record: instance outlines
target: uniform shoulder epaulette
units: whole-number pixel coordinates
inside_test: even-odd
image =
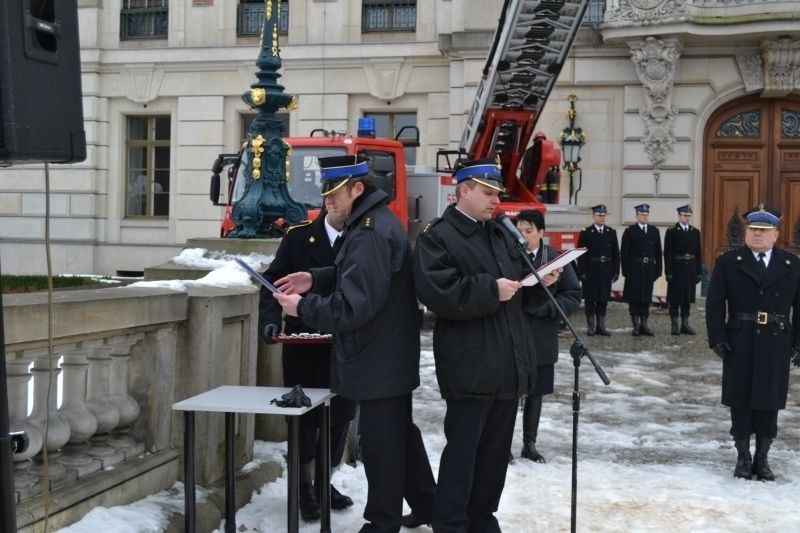
[[[373,229],[374,225],[374,222],[372,217],[370,216],[366,216],[363,220],[362,227],[365,229]]]
[[[428,233],[433,226],[442,220],[440,217],[437,217],[428,222],[425,226],[422,231],[422,233]]]
[[[286,233],[288,233],[293,230],[297,228],[304,227],[309,225],[313,222],[309,220],[304,220],[297,224],[289,227],[286,229]]]

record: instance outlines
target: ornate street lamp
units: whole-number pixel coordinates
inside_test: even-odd
[[[306,207],[290,197],[287,186],[289,171],[286,158],[291,149],[283,140],[284,132],[283,123],[274,116],[280,108],[296,109],[296,98],[284,92],[284,87],[277,83],[278,71],[282,64],[279,54],[278,27],[280,12],[278,0],[266,0],[261,41],[261,51],[255,63],[260,70],[256,74],[258,81],[251,85],[251,89],[243,94],[242,98],[251,108],[258,109],[259,113],[250,126],[245,152],[242,157],[246,162],[244,195],[233,205],[232,216],[236,229],[229,233],[227,237],[246,238],[281,236],[282,232],[273,222],[282,217],[288,225],[295,225],[306,217]]]
[[[558,138],[559,144],[561,145],[563,157],[563,167],[569,174],[569,192],[570,204],[576,203],[577,199],[577,192],[582,188],[582,171],[578,164],[581,160],[580,154],[582,146],[586,143],[586,137],[581,128],[575,128],[575,120],[577,113],[574,102],[578,99],[575,93],[570,93],[568,99],[570,106],[566,115],[569,121],[569,126],[563,129]],[[575,173],[579,173],[579,186],[575,190],[573,178]]]

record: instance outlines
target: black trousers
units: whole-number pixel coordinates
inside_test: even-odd
[[[670,317],[675,318],[679,317],[679,309],[680,311],[680,317],[690,317],[690,303],[669,303],[669,313]]]
[[[587,315],[591,315],[595,314],[598,316],[606,316],[606,313],[608,302],[590,301],[585,301],[585,310]]]
[[[306,388],[330,388],[330,347],[326,345],[288,345],[283,346],[283,376],[284,386],[291,387],[299,384]],[[331,466],[334,467],[340,463],[347,438],[348,426],[355,414],[356,402],[335,395],[330,404],[330,426]],[[299,463],[306,466],[315,457],[318,446],[319,410],[315,409],[300,417],[298,424]]]
[[[502,531],[493,513],[497,510],[504,485],[516,416],[517,400],[464,399],[460,400],[448,400],[444,426],[447,443],[442,453],[434,504],[432,525],[435,533],[492,533]]]
[[[629,312],[630,316],[649,317],[649,313],[650,303],[644,302],[646,303],[629,303]]]
[[[384,399],[359,401],[360,411],[359,420],[362,456],[368,484],[367,502],[363,516],[368,523],[362,527],[361,532],[390,532],[395,533],[399,531],[403,508],[403,498],[407,501],[414,515],[429,522],[431,516],[435,491],[435,481],[420,432],[412,418],[412,394],[408,393],[400,396]]]
[[[767,437],[773,439],[777,436],[777,425],[778,411],[759,410],[746,408],[738,408],[730,407],[732,423],[730,433],[735,440],[744,439],[749,439],[754,432],[757,437]]]

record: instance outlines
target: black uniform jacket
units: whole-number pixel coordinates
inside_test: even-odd
[[[420,323],[411,267],[411,252],[407,234],[397,218],[386,206],[388,196],[382,190],[372,190],[356,205],[345,223],[342,244],[335,259],[334,267],[310,270],[315,281],[311,292],[301,299],[298,311],[304,322],[316,328],[333,333],[334,339],[331,390],[348,399],[369,400],[395,397],[410,392],[419,385]],[[324,296],[332,286],[334,291]]]
[[[686,303],[693,303],[695,299],[696,285],[699,281],[702,267],[701,256],[701,236],[698,229],[690,225],[685,232],[681,227],[678,222],[676,225],[667,229],[665,233],[664,246],[664,265],[665,273],[668,277],[667,292],[667,301],[675,304]]]
[[[647,224],[647,233],[643,232],[638,224],[633,224],[625,229],[622,236],[620,249],[622,274],[625,278],[623,297],[624,301],[631,303],[649,303],[652,301],[653,283],[662,275],[662,251],[659,230],[652,225]]]
[[[291,273],[301,271],[307,271],[312,268],[328,267],[334,263],[334,257],[328,236],[324,224],[324,216],[320,215],[315,221],[292,227],[283,237],[273,260],[264,274],[269,281],[273,282]],[[280,325],[282,318],[282,308],[269,290],[262,286],[260,290],[259,321],[259,332],[263,331],[265,325],[272,323]],[[288,334],[304,332],[319,333],[315,329],[303,323],[300,318],[286,315],[284,333]],[[302,350],[302,345],[284,345],[284,351],[293,347]]]
[[[602,235],[593,224],[580,231],[577,246],[588,248],[587,252],[578,258],[578,274],[581,280],[584,300],[592,302],[609,302],[611,295],[611,287],[614,278],[619,276],[620,266],[620,256],[619,245],[616,231],[608,226],[604,226]]]
[[[784,250],[773,248],[766,275],[762,278],[759,265],[749,248],[743,247],[728,252],[718,257],[713,271],[706,302],[706,322],[710,346],[727,341],[734,350],[723,362],[722,403],[730,407],[769,410],[779,410],[785,408],[789,379],[791,347],[800,345],[800,259]],[[761,326],[752,320],[740,320],[739,313],[754,315],[759,311],[783,316],[783,327],[769,319],[767,324]]]
[[[414,274],[418,297],[437,317],[434,329],[434,354],[438,381],[442,397],[446,399],[480,398],[487,399],[513,399],[524,395],[535,382],[535,352],[528,322],[523,311],[523,294],[534,289],[519,291],[509,301],[500,302],[496,279],[501,278],[519,280],[524,276],[523,260],[518,249],[507,232],[492,220],[487,221],[485,229],[450,205],[439,219],[433,219],[418,237],[414,252]]]
[[[542,292],[531,296],[532,306],[548,305],[549,311],[549,316],[540,318],[527,313],[531,330],[533,335],[537,361],[537,366],[552,364],[558,361],[558,334],[560,327],[561,318],[548,296]],[[557,282],[548,287],[558,304],[567,315],[574,313],[580,305],[581,295],[581,289],[576,272],[572,264],[568,264],[564,268]],[[557,256],[560,252],[549,246],[541,246],[534,260],[534,265],[538,268],[543,264]],[[531,306],[527,306],[529,311]]]

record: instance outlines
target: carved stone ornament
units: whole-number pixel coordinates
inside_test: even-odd
[[[636,67],[636,71],[645,91],[646,106],[639,111],[645,123],[645,136],[642,140],[649,158],[654,168],[654,179],[659,180],[661,167],[673,149],[674,142],[673,121],[678,111],[671,104],[672,91],[674,84],[676,68],[683,48],[677,39],[659,39],[649,37],[642,41],[630,44],[632,60]]]
[[[619,0],[616,7],[612,9],[610,4],[605,19],[605,25],[615,27],[633,25],[642,25],[671,23],[686,20],[687,0]]]
[[[761,96],[768,97],[782,97],[791,93],[800,81],[800,42],[794,41],[790,38],[781,38],[776,41],[763,41],[761,48],[761,55],[764,67],[764,88]]]
[[[800,41],[794,41],[790,38],[786,37],[762,42],[760,53],[747,55],[741,54],[736,55],[736,61],[746,89],[749,92],[761,91],[761,96],[766,98],[775,97],[784,97],[800,87]]]

